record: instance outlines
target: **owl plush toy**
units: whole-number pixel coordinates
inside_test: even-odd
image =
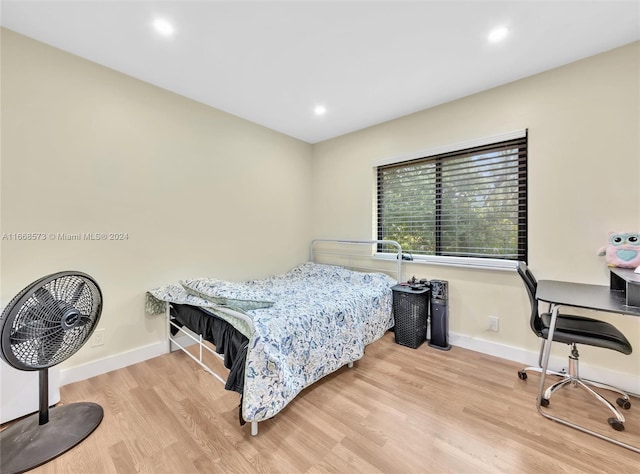
[[[606,257],[608,267],[635,268],[640,266],[640,233],[609,233],[609,243],[606,247],[602,247],[599,251],[598,255]]]

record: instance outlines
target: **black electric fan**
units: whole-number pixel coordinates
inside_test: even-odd
[[[94,403],[84,402],[48,407],[48,369],[66,360],[78,351],[90,337],[97,325],[102,311],[102,295],[99,287],[91,276],[79,272],[65,271],[46,276],[30,284],[11,300],[0,316],[0,357],[11,366],[22,371],[39,371],[39,412],[15,422],[0,433],[0,472],[4,474],[23,472],[45,463],[77,445],[96,429],[103,417],[103,407]]]

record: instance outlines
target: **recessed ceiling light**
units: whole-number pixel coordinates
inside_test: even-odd
[[[174,32],[174,28],[172,24],[167,20],[163,18],[156,18],[153,22],[153,26],[156,31],[160,34],[164,36],[172,36]]]
[[[509,31],[508,27],[504,26],[501,26],[494,29],[489,33],[488,38],[489,42],[490,42],[494,43],[499,42],[506,38],[508,35]]]
[[[324,115],[327,111],[326,107],[322,105],[319,105],[314,108],[314,113],[319,116]]]

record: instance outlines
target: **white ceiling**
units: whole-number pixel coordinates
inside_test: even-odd
[[[2,0],[0,18],[2,26],[124,73],[310,143],[317,142],[440,104],[620,46],[640,39],[640,1],[532,1],[306,1],[196,1],[104,0],[64,1]],[[154,18],[162,16],[176,26],[173,38],[161,38],[150,25]],[[491,44],[486,40],[490,29],[507,24],[511,34],[501,43]],[[319,103],[327,107],[327,113],[319,118],[312,111]]]

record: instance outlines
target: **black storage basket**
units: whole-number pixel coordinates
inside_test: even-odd
[[[393,305],[395,324],[395,339],[397,343],[414,349],[420,346],[426,339],[429,302],[429,291],[428,287],[417,289],[412,289],[407,286],[396,285],[392,288],[393,292]]]

